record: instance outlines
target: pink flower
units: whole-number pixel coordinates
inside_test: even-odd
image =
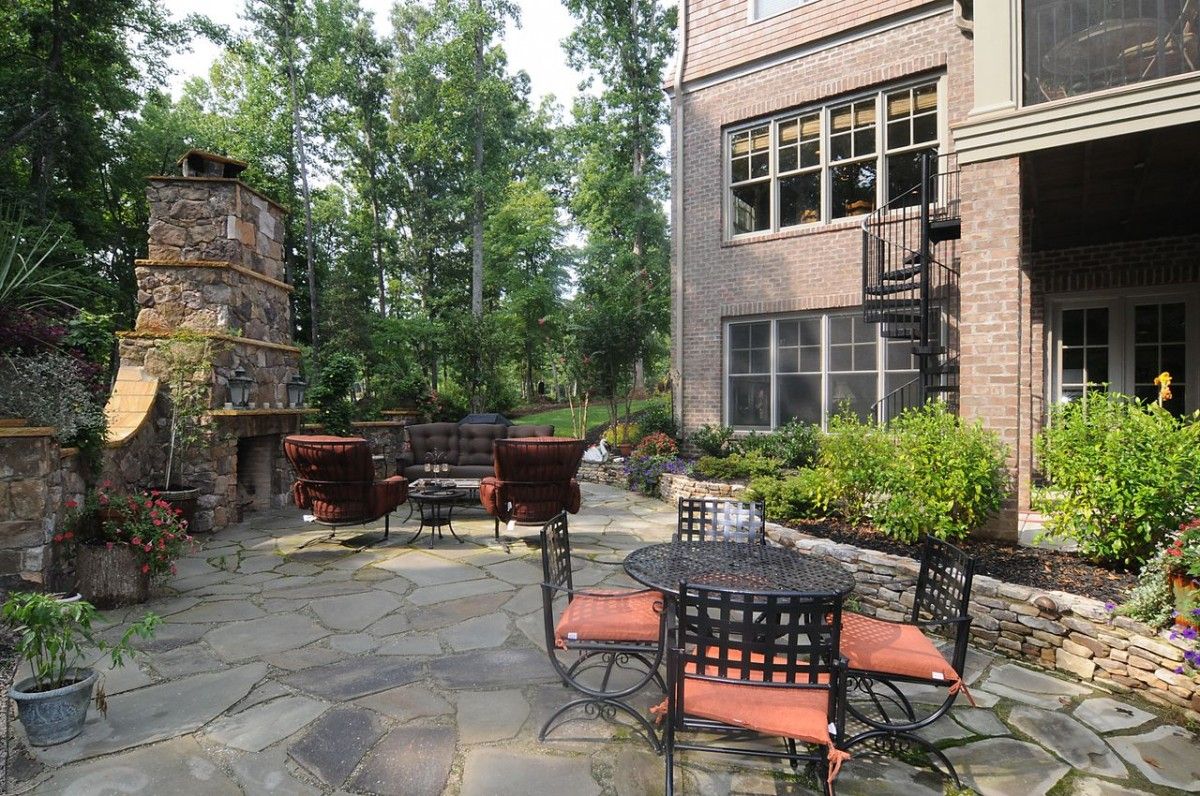
[[[109,499],[105,494],[101,494],[97,497],[101,506],[107,506],[109,503]]]
[[[60,543],[64,540],[64,535],[60,533],[53,536],[53,541],[56,543]]]
[[[131,539],[131,543],[136,546],[140,546],[142,543],[140,536],[135,536]]]
[[[149,564],[143,564],[141,570],[143,573],[147,573],[151,570]]]
[[[143,547],[144,552],[148,552],[152,551],[153,547],[152,543],[146,543]]]
[[[78,507],[78,504],[74,499],[66,501],[65,507],[69,509],[74,509]]]
[[[63,538],[67,540],[71,540],[74,536],[73,531],[68,531],[63,534]]]
[[[172,575],[173,575],[177,574],[177,570],[175,565],[173,563],[170,567],[170,571]]]
[[[110,541],[106,543],[106,549],[111,551],[114,547],[114,543]]]
[[[162,526],[163,522],[163,521],[157,518],[153,520],[153,524],[157,527],[158,526]]]

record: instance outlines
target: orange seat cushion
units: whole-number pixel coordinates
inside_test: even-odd
[[[943,681],[952,684],[960,680],[959,675],[936,647],[919,628],[912,625],[883,621],[847,611],[844,615],[839,650],[847,658],[850,669],[897,675],[933,681]]]
[[[555,632],[556,646],[565,649],[574,641],[600,642],[638,642],[651,643],[659,641],[664,600],[662,594],[656,591],[602,591],[594,590],[590,593],[576,595],[570,602],[557,623]]]
[[[711,681],[688,676],[685,681],[683,708],[686,715],[720,722],[774,736],[786,737],[810,743],[827,745],[831,743],[829,732],[829,690],[821,688],[779,687]]]

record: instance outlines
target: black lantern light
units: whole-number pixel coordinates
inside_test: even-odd
[[[235,408],[248,408],[251,389],[254,383],[247,375],[243,368],[238,366],[228,380],[231,402]]]
[[[287,382],[288,407],[294,409],[303,407],[306,393],[307,383],[298,372]]]

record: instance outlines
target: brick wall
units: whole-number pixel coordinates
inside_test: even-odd
[[[972,105],[972,43],[958,28],[949,9],[944,14],[703,89],[685,94],[683,196],[686,224],[675,232],[683,237],[685,270],[682,295],[673,306],[683,305],[682,357],[682,422],[685,432],[722,419],[722,318],[752,314],[854,306],[861,303],[861,218],[841,220],[728,243],[722,239],[723,153],[722,130],[729,125],[811,103],[836,99],[840,94],[878,87],[918,75],[948,73],[945,102],[951,124],[966,117]],[[842,15],[849,4],[820,1],[811,8],[837,8]],[[725,46],[737,50],[732,40]]]
[[[750,21],[750,0],[687,0],[689,21],[688,61],[685,80],[692,80],[857,28],[868,26],[900,13],[938,4],[923,0],[815,0],[795,9],[761,21]]]

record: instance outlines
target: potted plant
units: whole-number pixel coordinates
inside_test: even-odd
[[[622,456],[627,457],[632,453],[634,445],[640,438],[640,428],[636,423],[628,422],[617,422],[605,432],[604,437],[609,444],[616,446]]]
[[[183,456],[208,438],[208,429],[201,420],[210,408],[212,375],[214,368],[214,347],[210,338],[189,331],[177,331],[158,350],[165,380],[169,391],[170,411],[170,432],[166,465],[163,483],[152,486],[158,497],[179,509],[190,526],[194,519],[199,493],[198,489],[182,483],[179,479],[178,465]]]
[[[174,561],[194,543],[182,511],[172,506],[157,492],[146,492],[138,495],[112,494],[103,485],[88,494],[82,506],[68,502],[69,512],[62,531],[53,536],[54,543],[64,546],[67,558],[75,561],[76,588],[88,599],[102,609],[143,602],[148,598],[150,582],[176,572]]]
[[[52,595],[32,592],[16,592],[3,604],[2,617],[18,632],[17,653],[30,663],[32,676],[13,685],[8,694],[18,704],[18,714],[31,745],[45,746],[64,742],[81,734],[98,675],[90,665],[84,665],[85,646],[97,650],[100,656],[109,658],[114,668],[124,665],[125,658],[133,652],[131,642],[134,636],[150,638],[161,620],[153,614],[148,614],[125,630],[119,642],[114,644],[97,637],[91,628],[97,612],[89,602],[60,600]],[[103,710],[103,689],[96,695],[98,707]]]
[[[1164,558],[1174,601],[1175,623],[1200,629],[1200,517],[1183,524],[1172,544],[1168,547]]]

